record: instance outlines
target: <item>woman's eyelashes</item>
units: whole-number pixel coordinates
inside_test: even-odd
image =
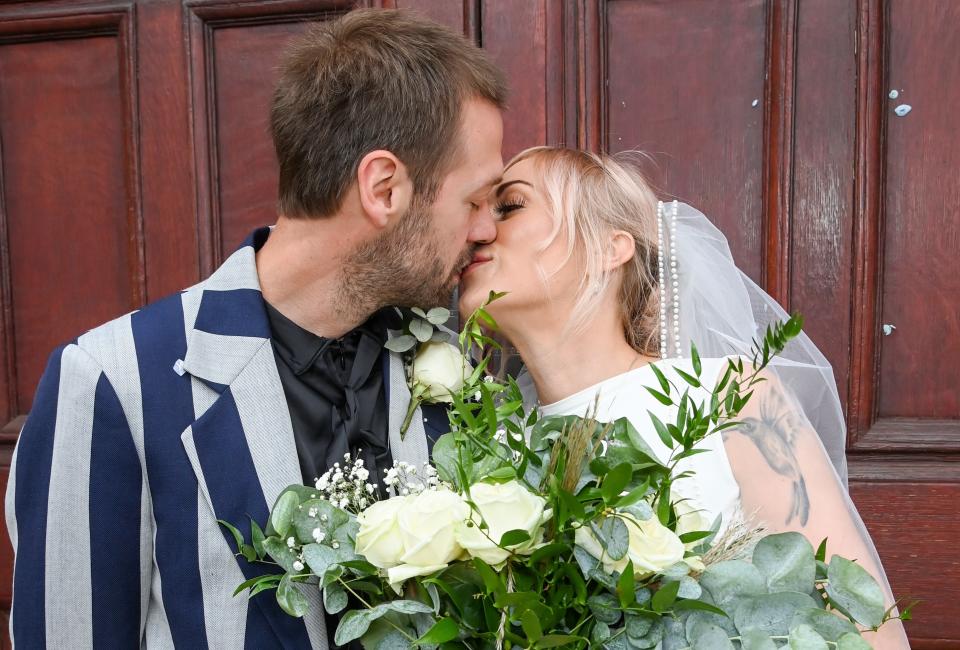
[[[507,197],[509,198],[502,199],[494,206],[494,211],[501,220],[514,211],[524,207],[526,203],[522,197]]]

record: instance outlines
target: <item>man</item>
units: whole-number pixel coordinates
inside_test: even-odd
[[[6,499],[8,526],[16,553],[11,635],[21,647],[327,647],[336,621],[325,621],[317,591],[310,590],[311,610],[303,620],[284,615],[269,592],[250,599],[231,595],[240,582],[265,570],[239,557],[217,519],[243,527],[251,516],[264,525],[270,505],[287,484],[312,481],[344,453],[361,456],[380,473],[393,459],[419,463],[427,459],[427,432],[446,418],[417,418],[401,441],[398,430],[409,400],[401,359],[381,348],[392,325],[390,305],[427,307],[447,302],[475,247],[496,237],[487,197],[500,174],[504,82],[482,51],[440,25],[397,11],[358,11],[321,25],[294,45],[286,57],[272,106],[272,131],[280,167],[279,214],[275,228],[259,230],[207,280],[194,287],[86,333],[52,354],[15,452]]]

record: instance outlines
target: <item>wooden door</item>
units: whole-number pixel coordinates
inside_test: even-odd
[[[654,155],[650,175],[662,192],[701,207],[726,233],[739,264],[787,307],[806,314],[809,334],[832,361],[848,414],[851,491],[879,547],[896,594],[925,600],[907,627],[916,648],[960,648],[960,564],[953,549],[960,534],[960,308],[960,178],[960,146],[954,109],[960,102],[960,5],[952,0],[373,0],[358,3],[417,8],[480,42],[505,69],[512,84],[504,156],[541,143],[611,150],[640,149]],[[273,221],[276,167],[267,131],[267,110],[276,61],[285,42],[313,22],[354,7],[350,0],[127,0],[115,2],[41,0],[0,5],[0,463],[5,483],[11,451],[47,355],[54,346],[103,321],[188,285],[209,273],[254,227]],[[0,609],[9,611],[11,552],[5,537],[0,540]]]

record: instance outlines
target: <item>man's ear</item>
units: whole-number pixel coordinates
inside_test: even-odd
[[[630,261],[635,256],[635,241],[632,235],[625,231],[617,230],[612,232],[609,236],[607,247],[607,254],[604,261],[605,270],[612,271],[620,267]]]
[[[384,228],[393,223],[408,210],[413,194],[413,186],[406,167],[393,153],[385,150],[376,150],[365,155],[360,161],[357,171],[357,183],[360,202],[366,216],[376,228]]]

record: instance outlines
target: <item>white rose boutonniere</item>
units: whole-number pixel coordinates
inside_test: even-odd
[[[413,316],[406,319],[403,333],[390,339],[385,345],[390,350],[404,354],[411,399],[409,407],[401,428],[401,435],[405,434],[418,407],[423,403],[451,403],[453,394],[461,389],[473,370],[473,366],[457,347],[448,342],[451,334],[437,328],[449,319],[449,310],[438,307],[425,312],[418,308],[411,309]]]

